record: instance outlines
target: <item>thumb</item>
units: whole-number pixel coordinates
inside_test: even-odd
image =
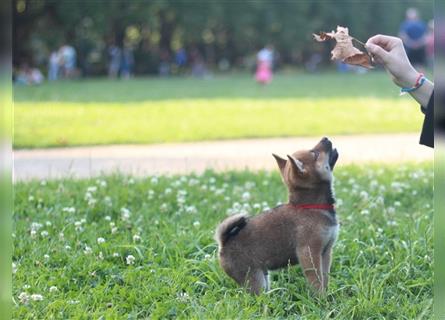
[[[381,47],[377,45],[370,43],[366,43],[365,48],[373,55],[374,55],[379,58],[382,62],[386,62],[388,57],[389,53]]]

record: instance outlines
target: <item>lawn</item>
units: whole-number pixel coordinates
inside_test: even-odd
[[[25,148],[132,143],[151,143],[286,136],[313,136],[343,134],[417,132],[421,126],[422,116],[416,103],[408,97],[399,97],[397,89],[383,72],[373,71],[365,75],[349,74],[305,74],[301,73],[277,75],[270,86],[262,88],[255,84],[250,75],[234,75],[218,76],[211,79],[174,78],[170,79],[146,78],[127,81],[113,81],[105,79],[48,83],[38,87],[15,86],[14,91],[15,106],[14,139],[14,148]]]
[[[309,292],[299,266],[274,272],[271,291],[256,298],[239,289],[223,272],[216,259],[216,245],[212,237],[216,225],[229,213],[246,211],[254,215],[287,199],[285,190],[277,173],[228,172],[224,173],[207,172],[202,175],[136,178],[116,175],[97,179],[20,182],[15,185],[13,276],[14,319],[80,318],[113,319],[121,318],[238,319],[262,318],[339,319],[432,319],[433,215],[432,201],[433,163],[414,164],[406,164],[386,167],[368,166],[340,166],[336,173],[337,214],[342,223],[339,238],[335,248],[330,288],[326,298],[316,298]]]

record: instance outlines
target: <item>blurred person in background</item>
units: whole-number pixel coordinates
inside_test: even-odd
[[[394,83],[401,88],[401,94],[409,93],[421,106],[421,111],[425,116],[419,143],[434,148],[434,83],[430,81],[421,73],[415,69],[408,58],[407,53],[404,48],[401,38],[383,35],[377,35],[369,38],[365,46],[369,53],[374,57],[375,61],[382,64],[390,75]]]
[[[122,60],[121,71],[121,75],[124,79],[128,79],[132,76],[133,72],[134,64],[134,58],[133,49],[128,45],[124,45],[124,48],[122,52]]]
[[[30,67],[27,63],[23,63],[20,67],[15,76],[15,83],[17,84],[28,85],[37,85],[41,84],[44,80],[44,76],[43,75],[39,69]]]
[[[117,78],[119,74],[121,68],[122,54],[122,49],[113,43],[108,49],[109,61],[108,74],[109,78]]]
[[[186,50],[182,47],[177,50],[176,49],[175,58],[175,63],[178,69],[179,74],[180,73],[183,73],[187,63],[187,54]]]
[[[263,85],[272,82],[272,72],[274,57],[272,46],[268,45],[263,48],[257,53],[257,66],[256,73],[255,77],[257,82]]]
[[[57,50],[53,50],[50,55],[49,57],[48,64],[48,80],[50,81],[54,81],[58,79],[59,74],[60,58],[59,53]]]
[[[414,8],[409,8],[406,12],[406,19],[401,25],[399,33],[399,36],[402,40],[405,47],[406,53],[410,61],[414,66],[418,67],[426,64],[426,51],[425,53],[426,46],[427,26],[420,18],[418,10]]]
[[[76,61],[77,57],[76,50],[71,45],[67,44],[64,44],[59,50],[59,54],[62,72],[63,76],[66,78],[73,78],[76,74]]]

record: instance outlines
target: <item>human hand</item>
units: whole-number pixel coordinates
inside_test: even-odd
[[[394,83],[400,87],[412,87],[415,83],[419,73],[414,69],[409,60],[405,51],[402,40],[400,38],[383,35],[377,35],[369,38],[365,46],[368,51],[378,63],[383,64],[386,70],[389,72],[393,79]]]

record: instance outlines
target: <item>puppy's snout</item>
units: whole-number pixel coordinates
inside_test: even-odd
[[[332,143],[327,137],[323,137],[320,141],[316,147],[318,149],[322,150],[326,152],[328,152],[332,151]]]

